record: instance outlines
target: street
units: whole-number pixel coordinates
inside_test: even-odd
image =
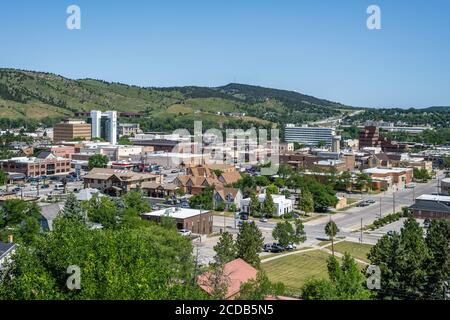
[[[344,211],[331,215],[326,215],[304,223],[307,240],[300,246],[309,246],[314,245],[323,240],[328,239],[324,231],[326,223],[331,219],[337,224],[340,230],[337,236],[342,237],[350,241],[359,242],[361,235],[360,231],[362,218],[362,227],[372,224],[377,218],[396,212],[400,211],[402,207],[412,205],[415,198],[423,194],[429,194],[437,192],[437,187],[438,179],[443,179],[443,174],[439,172],[436,178],[431,180],[427,183],[416,184],[415,189],[405,189],[393,192],[391,191],[381,193],[377,195],[368,195],[358,196],[357,199],[372,199],[376,202],[366,207],[353,207]],[[363,232],[363,243],[376,244],[379,239],[389,231],[399,231],[403,225],[404,219],[399,220],[373,231],[367,231]],[[194,243],[195,247],[198,248],[199,260],[205,263],[212,261],[214,254],[213,246],[217,243],[219,236],[206,238],[201,242]],[[238,233],[237,220],[232,217],[214,216],[213,223],[215,233],[225,230],[235,235]],[[274,220],[264,223],[254,218],[254,221],[261,231],[263,235],[265,243],[275,242],[272,236],[272,232],[277,222]]]

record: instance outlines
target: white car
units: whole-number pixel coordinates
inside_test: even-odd
[[[183,229],[179,230],[180,235],[185,236],[190,236],[192,232],[190,230],[186,229]]]
[[[295,250],[297,247],[295,243],[290,243],[286,246],[286,250]]]

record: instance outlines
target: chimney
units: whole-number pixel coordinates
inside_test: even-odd
[[[8,243],[13,243],[13,235],[11,234],[9,235],[8,236]]]

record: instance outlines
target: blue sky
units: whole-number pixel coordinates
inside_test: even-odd
[[[356,106],[383,107],[424,107],[436,105],[450,105],[450,1],[442,0],[385,0],[294,0],[261,0],[257,1],[243,0],[158,0],[97,1],[89,0],[46,0],[34,1],[16,0],[0,2],[0,66],[52,72],[72,78],[94,78],[144,86],[174,86],[191,85],[218,86],[233,82],[252,84],[291,90]],[[81,7],[81,30],[67,30],[66,25],[66,8],[73,3]],[[375,4],[381,8],[382,30],[368,30],[366,26],[367,6]]]

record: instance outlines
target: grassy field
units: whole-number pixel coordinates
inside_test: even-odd
[[[372,247],[372,245],[368,244],[362,244],[353,242],[345,241],[341,241],[343,242],[335,243],[334,248],[336,252],[344,254],[346,252],[350,253],[352,257],[363,261],[368,262],[367,255]],[[323,241],[318,243],[318,246],[323,246],[328,245],[327,249],[331,250],[331,241]]]
[[[367,262],[369,262],[368,258],[367,260],[367,255],[372,247],[373,246],[369,244],[353,243],[355,242],[342,241],[344,242],[337,243],[335,246],[335,251],[343,254],[346,252],[350,253],[354,258]],[[331,249],[331,247],[328,248]]]
[[[311,278],[324,279],[328,278],[326,263],[329,254],[318,250],[316,251],[312,251],[291,255],[264,263],[261,264],[262,268],[267,274],[271,281],[284,283],[288,289],[295,292],[299,292],[304,283]]]
[[[285,284],[288,290],[295,293],[298,292],[308,279],[328,279],[327,264],[327,259],[330,255],[328,253],[318,250],[295,254],[279,258],[265,263],[265,259],[269,258],[277,254],[262,257],[262,268],[267,274],[270,280],[274,282],[281,282]],[[335,244],[335,251],[343,254],[348,251],[354,258],[368,262],[367,255],[372,246],[367,244],[362,244],[345,241]],[[322,245],[328,244],[323,242]],[[359,266],[364,267],[360,263]],[[331,246],[327,249],[331,249]]]
[[[262,261],[269,258],[279,255],[281,254],[279,253],[269,253],[263,256],[260,256],[261,261]],[[292,251],[289,252],[303,251],[309,249],[313,248],[311,247],[300,247],[302,248],[298,248]]]

